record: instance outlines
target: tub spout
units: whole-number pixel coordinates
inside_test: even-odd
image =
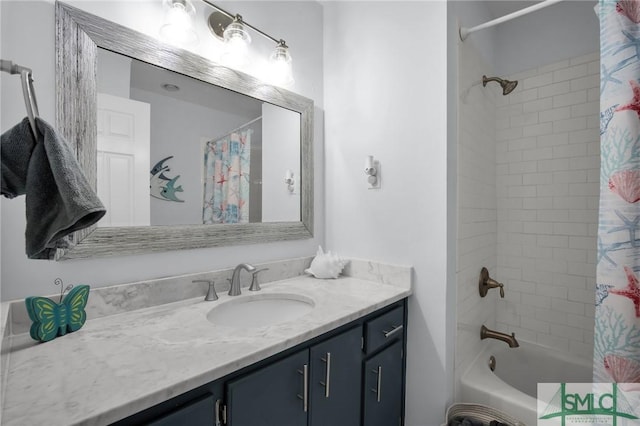
[[[511,348],[519,347],[519,344],[515,337],[515,332],[510,335],[492,330],[488,329],[486,326],[482,325],[480,334],[481,340],[488,338],[492,338],[506,342],[509,346]]]

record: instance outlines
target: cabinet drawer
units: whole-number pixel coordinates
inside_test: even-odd
[[[374,319],[370,320],[365,323],[365,349],[366,353],[371,353],[390,342],[392,342],[402,338],[404,334],[404,311],[402,306],[400,306]]]

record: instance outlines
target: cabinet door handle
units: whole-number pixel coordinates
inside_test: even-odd
[[[403,330],[403,325],[399,325],[397,326],[392,326],[392,329],[388,331],[387,330],[383,330],[383,331],[385,338],[389,338]]]
[[[325,398],[329,398],[330,394],[330,378],[331,372],[330,374],[331,366],[331,354],[332,353],[328,352],[326,354],[326,358],[321,358],[322,361],[326,363],[326,370],[325,381],[320,381],[320,384],[325,387]]]
[[[298,370],[298,374],[299,373],[304,376],[303,377],[303,395],[298,394],[297,396],[298,398],[303,400],[303,409],[305,413],[308,411],[308,366],[309,365],[305,364],[303,366],[303,370]]]
[[[377,394],[377,402],[381,402],[381,392],[382,372],[382,366],[378,366],[376,370],[371,370],[372,373],[377,374],[377,379],[376,388],[371,388],[371,391]]]
[[[219,399],[218,398],[215,402],[214,415],[215,413],[215,421],[214,425],[217,426],[221,426],[220,419],[220,406],[221,400]]]
[[[217,399],[215,403],[215,426],[221,426],[226,423],[226,407],[222,404],[222,400],[221,399]],[[220,416],[220,413],[222,412],[223,417],[221,420]]]

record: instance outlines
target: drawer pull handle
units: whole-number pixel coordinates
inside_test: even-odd
[[[331,354],[332,353],[328,352],[326,354],[326,358],[321,358],[322,361],[326,363],[326,371],[325,382],[321,381],[320,384],[325,387],[325,398],[329,398],[330,394],[330,382],[331,358]]]
[[[303,400],[303,409],[305,413],[308,411],[308,366],[309,365],[305,364],[303,366],[303,370],[297,370],[302,376],[303,374],[303,395],[297,395],[298,398]]]
[[[377,402],[381,402],[381,391],[382,371],[382,366],[378,366],[377,369],[371,370],[372,373],[377,374],[377,377],[376,388],[371,388],[372,392],[376,393],[377,397]]]
[[[383,330],[383,331],[385,338],[389,338],[403,330],[403,325],[398,325],[400,326],[393,326],[391,330],[387,331],[388,330]]]

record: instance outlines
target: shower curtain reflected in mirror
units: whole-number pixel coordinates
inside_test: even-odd
[[[247,223],[249,219],[249,204],[251,128],[241,131],[237,131],[217,140],[206,142],[204,150],[204,171],[203,224],[238,223]]]
[[[601,164],[599,226],[598,230],[594,354],[594,382],[638,383],[628,387],[640,390],[640,142],[640,0],[601,0],[599,6],[601,65],[600,100]]]

